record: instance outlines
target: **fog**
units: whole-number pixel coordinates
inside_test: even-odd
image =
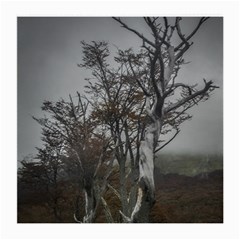
[[[67,99],[69,94],[76,95],[76,91],[83,92],[85,83],[84,78],[91,75],[76,65],[81,62],[82,55],[80,43],[83,39],[85,42],[106,40],[110,45],[110,50],[113,55],[116,51],[116,46],[123,49],[138,46],[142,43],[135,35],[121,28],[117,22],[110,18],[98,18],[94,17],[88,18],[81,17],[75,18],[45,18],[20,17],[18,20],[18,68],[18,159],[20,160],[25,156],[36,152],[35,147],[41,146],[41,130],[39,124],[32,119],[32,115],[37,117],[44,116],[41,107],[43,100],[51,100],[55,101],[61,98]],[[223,149],[223,18],[210,18],[202,27],[193,39],[194,44],[185,56],[186,61],[190,61],[190,64],[184,66],[179,75],[179,80],[193,84],[199,82],[204,78],[208,80],[212,79],[220,88],[214,91],[210,99],[206,102],[200,104],[192,109],[193,119],[184,123],[181,128],[181,132],[165,150],[171,152],[222,153]],[[137,28],[142,33],[146,34],[147,28],[143,20],[139,18],[126,18],[123,20],[130,25]],[[184,23],[184,31],[190,31],[197,19],[193,18],[187,18]]]

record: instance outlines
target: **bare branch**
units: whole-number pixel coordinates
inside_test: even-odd
[[[162,18],[164,19],[165,27],[164,35],[163,36],[163,40],[162,40],[164,43],[167,36],[168,30],[169,28],[168,21],[167,17]],[[169,48],[170,45],[168,42],[169,45],[167,45]]]
[[[155,44],[157,43],[156,41],[159,40],[159,36],[157,32],[157,29],[154,24],[155,22],[155,20],[152,21],[150,17],[144,17],[145,22],[146,22],[151,29],[154,37],[155,39]]]
[[[186,41],[189,41],[195,34],[203,23],[208,19],[210,18],[208,17],[203,17],[200,19],[198,24],[189,36],[185,38],[184,36],[184,40],[182,39],[183,40],[174,50],[175,52],[179,50],[185,43],[186,45]],[[181,38],[181,37],[179,34],[180,38]],[[183,36],[182,33],[181,35]],[[179,23],[178,24],[179,26]]]
[[[131,63],[131,60],[129,60],[129,65],[133,74],[135,79],[137,82],[139,86],[142,90],[145,95],[146,96],[150,97],[151,95],[151,94],[147,92],[147,91],[138,79]]]
[[[145,17],[144,19],[145,21],[151,29],[154,37],[155,39],[155,48],[158,49],[160,44],[160,47],[163,43],[164,44],[168,47],[171,45],[166,41],[165,40],[166,36],[167,36],[168,29],[169,25],[168,27],[168,22],[166,16],[164,19],[165,26],[165,30],[163,34],[163,37],[160,36],[160,32],[158,32],[158,30],[162,29],[158,27],[155,23],[156,19],[155,19],[152,21],[150,17]]]
[[[134,222],[134,219],[136,215],[139,211],[141,207],[142,203],[143,193],[143,191],[141,187],[139,187],[138,190],[137,200],[134,208],[131,214],[131,217],[127,217],[126,215],[121,212],[123,211],[119,211],[122,216],[127,223],[131,223]]]
[[[185,88],[188,89],[189,93],[189,95],[192,95],[192,88],[196,86],[197,85],[191,86],[190,86],[186,84],[181,83],[177,83],[172,85],[171,85],[169,89],[164,93],[164,97],[166,97],[170,94],[176,89],[179,87]]]
[[[202,89],[198,91],[197,90],[194,94],[187,96],[189,97],[184,98],[181,100],[180,100],[174,104],[173,104],[167,108],[165,109],[165,113],[167,113],[173,110],[178,108],[184,104],[192,99],[196,98],[198,96],[205,94],[209,89],[218,88],[217,86],[214,86],[212,81],[211,80],[207,82],[204,78],[205,85],[206,86]]]
[[[159,89],[156,82],[155,75],[155,67],[159,54],[160,49],[157,49],[154,54],[154,57],[152,61],[151,60],[150,76],[154,90],[157,97],[158,100],[161,96]]]
[[[176,19],[176,26],[175,24],[177,31],[177,32],[179,36],[182,41],[183,44],[188,45],[189,45],[188,41],[187,40],[183,34],[182,33],[181,29],[180,24],[179,24],[182,18],[178,17]]]
[[[107,203],[103,197],[101,197],[101,200],[103,204],[105,212],[106,217],[109,223],[114,223],[114,221],[109,207]]]
[[[113,19],[120,23],[122,26],[123,27],[128,30],[134,33],[139,37],[145,42],[149,44],[150,45],[155,48],[156,47],[154,43],[149,40],[137,31],[134,29],[129,27],[123,22],[122,21],[120,18],[114,17],[113,18]]]
[[[73,147],[72,149],[77,157],[79,164],[81,168],[82,172],[84,172],[84,170],[82,162],[78,153]]]
[[[179,134],[180,130],[178,128],[176,132],[173,136],[173,137],[164,144],[155,150],[154,153],[156,153],[162,149],[167,145]]]
[[[119,199],[121,200],[121,197],[117,190],[112,186],[111,186],[108,182],[107,187],[110,188],[113,192],[118,198]]]
[[[73,216],[75,221],[75,222],[79,223],[83,223],[81,221],[77,219],[75,212]]]

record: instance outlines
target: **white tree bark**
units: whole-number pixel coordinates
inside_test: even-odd
[[[139,213],[144,203],[143,197],[144,199],[144,193],[148,195],[149,205],[154,201],[155,195],[154,172],[154,151],[158,138],[159,138],[161,126],[160,121],[155,115],[155,111],[156,103],[151,109],[150,105],[150,101],[147,97],[146,106],[146,112],[150,119],[151,123],[146,127],[144,140],[141,141],[140,150],[139,172],[139,176],[138,183],[139,184],[136,203],[130,216],[130,217],[126,216],[120,211],[121,214],[126,222],[134,222],[135,216]]]
[[[139,175],[139,180],[143,179],[146,184],[151,191],[152,192],[153,192],[155,188],[154,183],[153,170],[154,172],[154,157],[153,153],[154,139],[154,135],[155,129],[151,129],[150,126],[148,130],[147,128],[145,140],[141,142],[140,151],[141,151],[141,155],[139,167],[139,171],[140,177]]]

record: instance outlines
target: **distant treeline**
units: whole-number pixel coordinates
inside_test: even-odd
[[[161,155],[156,157],[155,164],[158,172],[158,169],[161,173],[165,174],[172,173],[176,173],[182,175],[191,176],[195,176],[205,172],[209,173],[216,170],[220,170],[223,169],[223,155],[221,154],[198,154],[178,153],[174,154],[168,153],[162,153]]]

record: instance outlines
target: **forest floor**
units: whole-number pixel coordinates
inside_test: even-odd
[[[223,170],[216,170],[207,174],[201,174],[194,176],[179,175],[174,173],[162,174],[158,171],[155,175],[156,191],[156,201],[150,215],[150,222],[153,223],[223,223]],[[53,214],[49,210],[44,204],[28,203],[18,205],[18,223],[51,223],[55,222]],[[73,215],[74,209],[71,203],[64,208],[63,215],[64,223],[74,223]],[[100,213],[97,222],[104,222],[105,217]],[[69,200],[73,198],[73,196],[69,196]],[[116,209],[118,208],[114,203]]]
[[[155,174],[156,192],[156,202],[151,212],[151,222],[154,223],[223,223],[223,170],[216,170],[207,174],[200,174],[193,177],[175,174]]]

